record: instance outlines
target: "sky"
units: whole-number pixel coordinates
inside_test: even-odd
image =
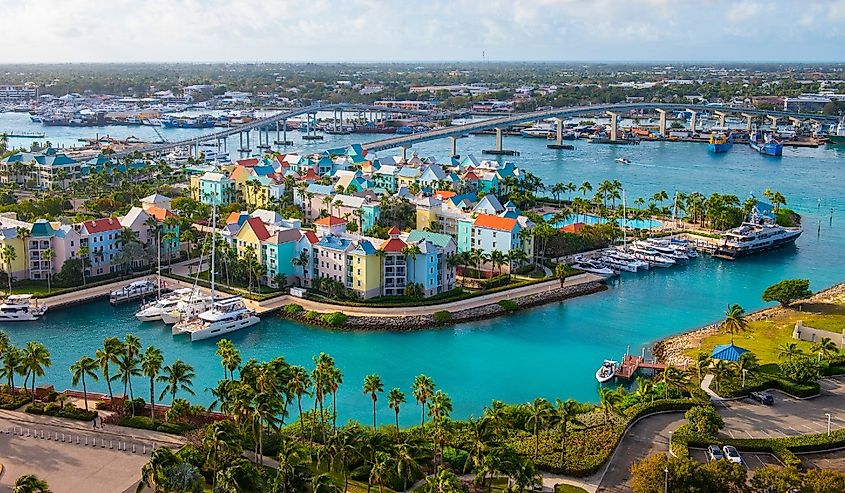
[[[0,0],[4,29],[0,63],[95,62],[430,61],[506,61],[845,61],[845,0],[306,0]]]

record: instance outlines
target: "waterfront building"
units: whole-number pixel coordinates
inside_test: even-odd
[[[18,234],[18,229],[15,227],[10,227],[0,226],[0,267],[5,273],[13,278],[18,280],[27,278],[27,266],[28,262],[25,247],[25,238]],[[14,251],[14,259],[7,259],[4,255],[4,250],[9,245]]]
[[[53,148],[49,148],[40,153],[24,152],[19,152],[9,155],[0,162],[0,183],[13,183],[43,190],[57,188],[66,189],[71,182],[87,177],[89,173],[89,166],[73,159]]]
[[[372,175],[375,187],[381,188],[391,193],[396,193],[398,189],[398,185],[397,176],[400,170],[400,166],[388,165],[382,164]]]
[[[459,227],[459,234],[458,245],[459,251],[479,250],[487,254],[497,250],[506,254],[513,249],[523,249],[529,256],[533,256],[533,238],[522,238],[520,233],[532,225],[523,215],[518,218],[510,218],[487,214],[477,214],[474,219],[470,218],[461,220]]]
[[[80,237],[79,243],[80,247],[88,247],[90,266],[88,270],[93,277],[117,272],[121,266],[115,264],[117,254],[122,252],[124,246],[121,240],[122,225],[119,219],[114,217],[86,221],[74,226]]]
[[[176,215],[168,209],[147,203],[142,202],[142,207],[132,207],[125,215],[118,218],[122,227],[128,228],[136,233],[138,242],[148,248],[152,248],[153,253],[157,241],[160,246],[162,258],[174,259],[178,257],[180,249],[180,225],[175,221]],[[139,266],[147,263],[145,258],[132,258],[132,266]],[[169,204],[169,199],[163,196],[159,196],[168,200],[159,203]],[[158,238],[156,238],[156,228],[158,228]]]
[[[66,260],[77,257],[81,246],[85,246],[81,238],[81,234],[75,228],[68,225],[62,225],[58,222],[52,223],[40,218],[33,223],[29,236],[26,240],[26,257],[28,262],[29,278],[35,280],[43,280],[61,270]]]
[[[0,101],[17,101],[33,99],[37,97],[37,88],[29,85],[18,85],[4,84],[0,86]]]
[[[449,265],[448,259],[457,252],[457,244],[453,237],[449,235],[419,230],[412,230],[406,239],[406,243],[418,246],[421,252],[416,258],[412,257],[410,270],[413,281],[423,285],[426,297],[454,289],[456,277],[454,268]]]
[[[407,274],[407,261],[405,253],[405,249],[407,245],[400,237],[401,231],[394,226],[388,231],[389,239],[382,244],[380,248],[382,252],[383,264],[382,292],[384,296],[399,296],[404,295],[405,289],[408,282]]]
[[[210,205],[214,204],[221,205],[231,203],[237,201],[237,196],[236,183],[224,174],[217,172],[207,172],[202,175],[191,178],[191,188],[195,199],[205,204]]]

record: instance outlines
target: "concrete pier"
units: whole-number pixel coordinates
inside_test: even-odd
[[[746,131],[750,133],[752,129],[753,115],[745,113],[741,113],[742,117],[746,118]]]
[[[697,124],[697,111],[687,108],[685,111],[689,112],[691,116],[690,117],[690,130],[693,135],[697,132],[696,128]]]
[[[556,138],[554,144],[548,144],[546,148],[553,149],[574,149],[574,145],[567,144],[563,144],[563,122],[561,118],[554,118],[556,125]]]
[[[610,118],[610,141],[617,141],[618,121],[618,113],[608,111],[606,113]]]
[[[659,132],[662,137],[667,137],[666,116],[666,110],[660,109],[655,109],[659,115]]]
[[[517,151],[503,149],[503,139],[502,128],[495,128],[496,142],[496,148],[492,150],[483,150],[482,153],[484,154],[497,155],[519,155]]]

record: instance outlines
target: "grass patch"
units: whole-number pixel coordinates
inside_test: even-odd
[[[577,486],[566,484],[556,484],[555,487],[555,493],[587,493],[587,490],[584,489]]]

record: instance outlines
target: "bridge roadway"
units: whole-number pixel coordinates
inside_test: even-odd
[[[252,121],[252,122],[184,140],[147,145],[116,153],[116,157],[120,158],[136,152],[145,153],[162,152],[199,143],[225,139],[232,136],[272,125],[298,116],[328,111],[345,111],[356,112],[369,111],[404,114],[423,116],[430,116],[434,113],[429,111],[413,110],[349,103],[337,103],[335,104],[316,104],[283,112]]]
[[[388,138],[363,144],[364,149],[371,151],[379,151],[401,147],[409,147],[414,144],[449,137],[457,137],[468,133],[498,128],[550,118],[568,118],[581,115],[609,112],[620,113],[635,110],[662,110],[674,112],[689,110],[700,112],[717,112],[754,115],[755,116],[769,116],[786,119],[790,117],[805,120],[836,121],[838,117],[834,116],[753,109],[697,105],[658,103],[620,103],[616,104],[604,104],[559,108],[511,115],[458,126],[448,127],[425,132]]]

